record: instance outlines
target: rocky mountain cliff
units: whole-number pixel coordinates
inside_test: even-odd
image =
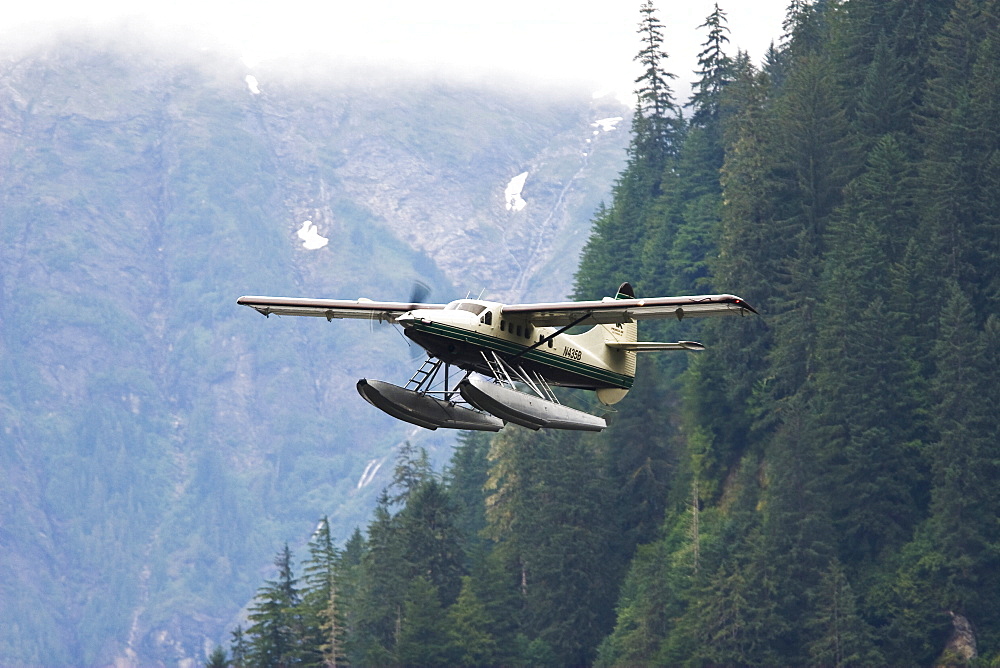
[[[234,304],[240,294],[406,299],[414,279],[429,284],[437,301],[475,293],[503,299],[564,298],[593,213],[621,169],[627,137],[627,109],[579,92],[531,93],[318,67],[322,76],[291,67],[250,70],[231,55],[167,45],[119,46],[122,42],[82,38],[7,55],[0,64],[0,471],[0,570],[0,664],[111,665],[199,662],[233,625],[284,541],[298,541],[326,513],[342,538],[366,519],[374,494],[385,485],[394,447],[409,438],[445,458],[453,434],[410,429],[369,407],[355,394],[354,381],[363,376],[403,382],[415,366],[413,351],[394,328],[365,323],[263,318]]]

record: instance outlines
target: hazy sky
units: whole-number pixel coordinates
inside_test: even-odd
[[[217,0],[173,0],[143,3],[132,0],[38,0],[8,4],[0,14],[0,35],[44,34],[47,30],[40,22],[58,20],[100,25],[139,15],[155,26],[198,30],[240,50],[250,62],[285,56],[300,56],[315,52],[363,62],[382,61],[418,68],[461,72],[475,76],[502,74],[534,80],[582,82],[596,90],[630,93],[639,67],[632,61],[640,46],[636,32],[641,0],[325,0],[244,0],[236,3]],[[706,33],[697,28],[713,10],[715,0],[656,0],[657,13],[665,29],[665,47],[670,57],[667,68],[679,76],[673,87],[684,98]],[[787,0],[719,0],[729,19],[731,52],[744,48],[757,63],[772,40],[778,40]]]

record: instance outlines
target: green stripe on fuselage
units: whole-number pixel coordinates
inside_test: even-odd
[[[535,348],[524,353],[522,357],[532,362],[556,368],[623,389],[630,389],[634,381],[634,377],[618,373],[573,360],[554,353]],[[516,354],[529,347],[509,340],[484,334],[470,330],[440,323],[416,323],[411,326],[417,331],[445,338],[476,345],[505,354]]]

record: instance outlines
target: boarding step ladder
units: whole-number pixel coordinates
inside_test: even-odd
[[[428,390],[442,364],[442,361],[428,356],[420,367],[414,373],[405,386],[405,389],[414,391],[424,393]]]

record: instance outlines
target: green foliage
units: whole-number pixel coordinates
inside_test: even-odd
[[[208,660],[205,664],[206,668],[229,668],[230,664],[228,656],[225,649],[217,645],[209,656]]]
[[[328,518],[323,516],[308,545],[309,557],[303,563],[303,592],[299,606],[302,623],[302,636],[299,663],[303,665],[327,666],[345,662],[345,629],[346,598],[342,583],[345,578],[341,555],[334,545]]]
[[[808,643],[809,661],[812,665],[836,666],[855,665],[884,665],[884,659],[875,647],[872,628],[859,616],[854,594],[842,566],[835,559],[823,576],[815,595],[814,608],[805,620],[805,624],[813,639]]]
[[[722,117],[716,122],[724,157],[719,180],[708,178],[711,152],[700,127],[687,131],[677,153],[687,166],[660,178],[660,193],[642,201],[616,200],[595,223],[595,236],[607,238],[619,206],[648,212],[643,231],[629,231],[644,243],[641,275],[633,281],[659,292],[710,280],[718,291],[737,291],[763,312],[762,322],[706,327],[703,333],[712,349],[686,371],[675,465],[667,482],[666,528],[683,526],[685,514],[729,517],[728,522],[695,524],[704,577],[674,584],[667,566],[691,548],[664,535],[638,551],[620,598],[616,629],[601,646],[600,663],[847,664],[932,662],[940,654],[948,622],[943,609],[974,619],[979,643],[995,643],[995,616],[978,594],[995,589],[995,548],[982,527],[998,513],[991,484],[996,459],[982,453],[997,429],[983,414],[997,403],[981,371],[994,365],[996,218],[996,6],[994,2],[858,2],[792,2],[783,45],[769,54],[762,73],[738,56],[722,95]],[[623,440],[609,428],[605,447],[649,447],[663,430]],[[593,281],[601,248],[581,261],[578,287]],[[693,476],[702,513],[693,513],[680,492]],[[677,388],[677,379],[661,377],[657,385]],[[619,183],[653,179],[626,173]],[[670,597],[657,593],[665,580],[672,583]],[[728,536],[724,550],[711,547],[720,535]]]
[[[486,493],[485,486],[488,477],[490,438],[485,432],[472,432],[462,432],[452,454],[451,463],[444,476],[448,492],[457,511],[455,519],[456,527],[467,540],[466,553],[470,558],[486,547],[486,538],[484,532],[486,525],[485,505]]]
[[[298,607],[300,602],[300,592],[293,571],[291,552],[287,544],[277,556],[274,563],[278,570],[277,579],[268,581],[259,590],[247,617],[250,624],[245,633],[250,638],[245,659],[250,665],[274,667],[288,665],[298,656],[302,637],[301,612]]]
[[[498,643],[493,634],[496,624],[485,605],[474,592],[472,578],[465,575],[462,579],[462,586],[458,598],[448,611],[448,630],[450,634],[449,659],[459,665],[490,665],[498,663],[499,653]]]
[[[417,576],[410,581],[404,603],[396,654],[399,663],[408,666],[424,666],[445,665],[449,663],[449,643],[451,635],[446,625],[448,618],[440,601],[437,588],[426,578]]]

